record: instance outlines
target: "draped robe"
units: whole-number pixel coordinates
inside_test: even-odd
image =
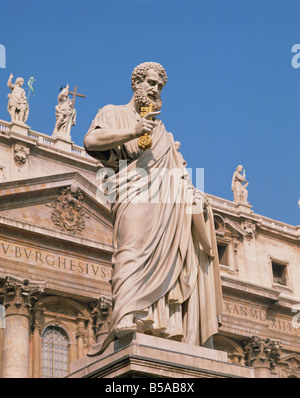
[[[7,110],[11,115],[11,108],[16,108],[16,112],[18,113],[22,110],[24,110],[24,115],[23,120],[19,120],[25,123],[27,120],[29,112],[29,105],[26,96],[25,90],[20,87],[16,86],[15,84],[13,88],[11,88],[11,93],[8,94],[8,98],[9,98]]]
[[[114,226],[112,266],[113,270],[111,282],[113,306],[110,332],[103,344],[101,352],[116,338],[115,328],[125,315],[134,313],[136,319],[147,319],[143,332],[149,334],[177,340],[196,345],[203,345],[209,338],[218,331],[218,317],[222,311],[222,298],[218,259],[212,211],[209,205],[205,211],[196,215],[192,214],[197,203],[201,208],[203,195],[193,187],[187,172],[175,147],[173,136],[167,132],[162,122],[158,119],[152,132],[153,148],[144,151],[139,148],[135,139],[106,151],[87,151],[93,157],[99,159],[106,168],[111,168],[116,174],[109,177],[115,198],[111,204],[111,213]],[[120,106],[108,105],[99,111],[87,134],[94,130],[100,135],[102,129],[114,131],[125,129],[133,129],[140,117],[129,105]],[[127,167],[119,169],[120,161],[127,161]]]

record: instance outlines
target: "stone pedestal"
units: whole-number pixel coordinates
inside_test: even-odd
[[[11,131],[15,133],[21,134],[27,136],[30,129],[30,126],[29,126],[24,123],[16,121],[12,121],[11,124]]]
[[[238,207],[237,205],[237,210],[241,213],[252,213],[254,212],[250,209],[252,209],[252,205],[251,207],[250,203],[246,202],[239,202],[237,203]]]
[[[254,378],[254,372],[253,368],[229,363],[225,352],[202,347],[194,346],[183,343],[137,333],[132,333],[113,342],[102,355],[88,356],[97,351],[97,345],[83,358],[71,364],[69,378],[114,378],[125,377],[129,378],[144,377],[149,378],[153,377],[184,378],[232,378],[236,377],[249,378]]]
[[[72,143],[70,134],[58,133],[56,132],[52,134],[52,138],[56,139],[55,140],[55,145],[54,143],[55,148],[60,149],[64,151],[70,152],[73,142]]]

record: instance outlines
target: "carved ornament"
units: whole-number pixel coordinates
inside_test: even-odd
[[[23,166],[26,162],[27,159],[29,155],[29,148],[26,147],[18,144],[15,144],[14,149],[14,159],[16,163],[20,166]]]
[[[252,336],[250,342],[244,347],[245,363],[246,366],[255,366],[253,367],[262,366],[268,367],[272,369],[278,364],[280,360],[281,350],[281,346],[279,341],[261,338],[257,336]]]
[[[27,314],[32,310],[39,297],[43,292],[45,287],[45,282],[32,282],[28,279],[21,279],[8,275],[5,279],[4,283],[0,289],[0,303],[5,306],[6,313]]]
[[[108,333],[110,322],[112,306],[112,299],[105,296],[100,296],[96,303],[91,304],[92,309],[91,316],[93,328],[97,341],[100,336]]]
[[[86,227],[85,220],[85,213],[83,209],[83,193],[77,186],[73,185],[71,186],[62,188],[59,190],[59,194],[56,200],[51,203],[53,210],[51,215],[51,219],[57,228],[63,231],[70,232],[74,234],[78,234],[82,232]]]

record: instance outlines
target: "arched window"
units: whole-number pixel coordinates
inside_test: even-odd
[[[44,331],[42,335],[42,357],[41,376],[44,378],[55,378],[64,377],[68,372],[68,355],[69,339],[67,334],[63,328],[52,325],[47,327]]]

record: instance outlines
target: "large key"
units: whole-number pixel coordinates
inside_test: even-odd
[[[151,135],[148,134],[150,133],[144,133],[143,135],[139,137],[138,142],[138,146],[144,151],[151,148],[153,143]],[[142,117],[153,111],[153,106],[150,102],[150,105],[146,107],[141,107],[140,114],[141,118]]]

